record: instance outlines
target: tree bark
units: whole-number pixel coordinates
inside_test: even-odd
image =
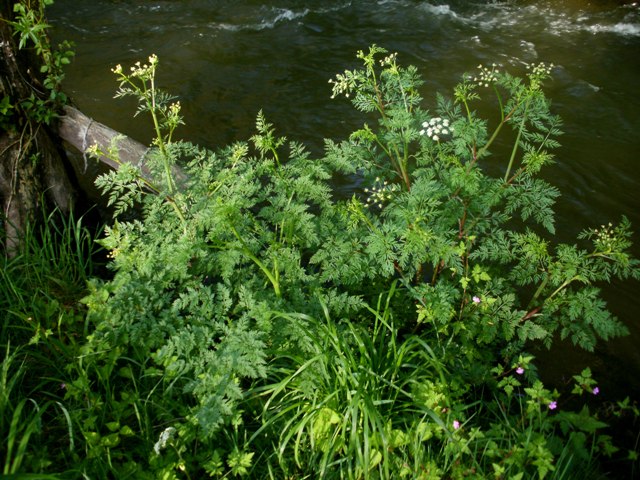
[[[9,21],[13,20],[13,2],[9,0],[0,0],[0,102],[7,99],[12,108],[2,118],[0,133],[0,197],[2,208],[5,238],[4,243],[6,253],[11,256],[16,254],[23,238],[27,224],[33,220],[40,203],[45,197],[64,212],[70,212],[77,193],[69,176],[65,157],[49,126],[35,121],[21,107],[21,103],[33,94],[39,97],[46,94],[39,77],[40,67],[37,58],[27,50],[18,50]]]

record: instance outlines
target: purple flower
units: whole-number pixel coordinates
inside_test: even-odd
[[[598,395],[600,391],[599,386],[598,388],[597,386],[593,388],[592,393],[594,395]]]
[[[555,410],[557,407],[557,402],[555,401],[551,401],[548,406],[549,409],[551,410]]]
[[[516,372],[518,375],[522,375],[524,372],[524,368],[520,367],[519,366],[516,370]]]
[[[481,300],[478,296],[473,296],[472,299],[473,303],[478,304],[482,301]]]
[[[65,383],[61,383],[60,385],[60,389],[65,390],[66,390],[67,387]]]
[[[461,426],[459,421],[458,420],[454,420],[453,423],[453,428],[456,430],[460,428],[460,426]]]

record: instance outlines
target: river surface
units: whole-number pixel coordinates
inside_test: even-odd
[[[364,121],[344,100],[330,100],[329,77],[358,65],[354,53],[375,43],[397,53],[402,64],[415,64],[427,81],[423,93],[427,106],[435,104],[435,91],[449,92],[465,71],[471,71],[479,64],[496,63],[515,73],[524,73],[524,63],[543,61],[555,64],[554,81],[545,88],[566,125],[557,164],[546,170],[546,177],[564,193],[558,204],[558,241],[571,241],[585,226],[595,226],[627,216],[636,227],[635,242],[640,242],[640,3],[569,1],[516,1],[494,2],[395,0],[279,0],[266,3],[248,0],[180,0],[146,1],[124,0],[57,0],[48,13],[54,39],[75,41],[77,55],[68,72],[65,88],[80,108],[97,120],[147,143],[151,134],[147,122],[132,118],[133,103],[112,98],[117,85],[110,69],[119,63],[126,67],[155,53],[160,57],[159,84],[180,98],[186,123],[181,137],[213,148],[252,136],[255,117],[260,108],[283,136],[306,143],[314,151],[320,154],[323,138],[341,139]],[[595,354],[582,354],[563,344],[540,356],[541,368],[548,380],[557,382],[591,364],[605,399],[630,394],[640,399],[640,290],[638,282],[629,282],[604,289],[611,310],[628,325],[632,335],[599,346]],[[356,186],[347,179],[335,186],[346,195]],[[635,255],[640,257],[640,245],[634,246]]]

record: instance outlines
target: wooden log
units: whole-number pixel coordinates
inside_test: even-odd
[[[149,180],[153,179],[149,170],[145,163],[145,159],[150,149],[141,143],[87,116],[79,110],[70,106],[64,106],[64,115],[60,117],[57,128],[58,136],[67,142],[85,155],[88,148],[96,145],[100,151],[106,152],[115,147],[115,152],[120,163],[127,163],[139,167],[145,179]],[[187,178],[180,168],[173,166],[173,173],[177,184],[181,183]],[[107,156],[100,156],[98,160],[114,169],[119,167],[119,163]]]
[[[114,146],[120,162],[136,165],[141,163],[148,151],[148,147],[137,141],[116,131],[105,125],[95,121],[77,109],[71,106],[64,106],[64,114],[59,119],[57,126],[57,133],[61,139],[65,141],[86,156],[89,148],[95,145],[100,151],[107,152]],[[118,169],[118,163],[111,158],[103,155],[98,160],[114,169]],[[143,174],[149,176],[150,172],[142,165]]]

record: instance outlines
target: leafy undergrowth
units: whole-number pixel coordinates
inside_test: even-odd
[[[588,368],[576,373],[574,386],[564,391],[549,390],[539,379],[529,347],[539,344],[549,347],[556,338],[570,339],[577,348],[593,350],[597,342],[627,333],[624,325],[609,313],[597,287],[614,279],[640,278],[639,262],[629,255],[631,228],[628,221],[585,229],[573,244],[556,244],[553,205],[560,192],[538,175],[553,159],[561,126],[541,88],[553,67],[533,64],[521,78],[488,66],[464,76],[450,97],[429,92],[429,103],[422,99],[423,84],[415,68],[399,66],[396,55],[374,46],[358,55],[362,66],[338,75],[332,82],[334,96],[346,95],[369,122],[342,141],[326,140],[323,158],[312,158],[302,145],[279,136],[260,112],[254,137],[214,152],[173,139],[181,120],[179,103],[155,87],[157,56],[128,70],[116,66],[120,96],[135,96],[141,112],[150,114],[157,135],[147,163],[153,178],[127,164],[97,181],[117,213],[99,242],[109,253],[112,279],[72,277],[76,295],[30,290],[6,274],[2,294],[14,311],[2,328],[4,353],[2,410],[4,473],[42,472],[64,478],[388,478],[427,479],[490,478],[598,478],[606,473],[600,461],[617,453],[605,421],[613,414],[636,419],[636,406],[626,399],[609,411],[590,408],[600,389]],[[360,176],[363,189],[346,201],[335,200],[330,181],[335,173]],[[473,108],[494,103],[497,114],[482,120]],[[490,155],[498,140],[511,145],[504,155]],[[30,277],[67,270],[42,265]],[[187,175],[179,183],[171,173],[178,163]],[[623,452],[632,461],[624,468],[633,475],[635,451]],[[72,264],[88,257],[79,251],[70,257]],[[124,220],[122,214],[134,207],[138,213]],[[66,230],[82,232],[74,222]],[[25,375],[37,367],[41,376]]]

